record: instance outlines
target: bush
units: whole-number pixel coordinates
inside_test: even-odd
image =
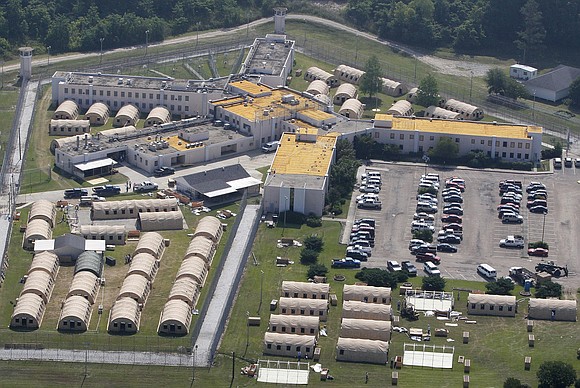
[[[426,188],[427,187],[422,187],[417,189],[417,191],[419,195],[428,193],[431,194],[436,195],[438,194],[438,190],[436,188],[432,187]]]
[[[318,258],[319,252],[307,248],[303,248],[300,253],[300,260],[302,264],[314,264],[316,263]]]
[[[379,269],[375,268],[364,268],[356,274],[355,278],[362,281],[366,283],[370,286],[383,287],[389,287],[394,290],[397,286],[397,277],[392,273],[386,270]]]
[[[313,228],[322,226],[322,220],[321,218],[314,215],[310,215],[306,220],[306,225]]]
[[[446,282],[445,279],[439,276],[426,276],[428,277],[423,277],[422,282],[422,290],[437,291],[442,291],[445,287]]]
[[[413,239],[420,239],[426,242],[431,243],[433,240],[433,232],[429,230],[421,230],[419,231],[415,231],[412,233],[413,237]]]
[[[554,297],[559,298],[562,294],[562,287],[560,284],[549,281],[538,283],[535,288],[535,298],[545,298]]]
[[[305,220],[305,216],[303,214],[291,211],[287,211],[279,214],[278,221],[277,221],[279,226],[284,226],[284,221],[288,224],[300,225],[304,224]]]
[[[537,373],[537,377],[539,381],[539,387],[544,387],[548,388],[557,387],[567,387],[575,383],[576,379],[576,372],[572,365],[559,361],[546,361],[541,364]]]
[[[490,282],[486,283],[487,294],[500,295],[510,295],[512,290],[514,289],[514,284],[508,279],[502,278],[494,282]]]
[[[321,237],[315,236],[317,235],[312,235],[304,239],[304,245],[305,249],[314,250],[312,251],[321,252],[323,249],[324,243]]]
[[[314,278],[312,277],[316,276],[325,276],[328,272],[328,268],[323,264],[318,263],[310,265],[307,275],[308,279]]]
[[[528,243],[528,248],[542,248],[550,250],[549,249],[549,244],[545,242],[541,241],[538,241],[534,242]]]

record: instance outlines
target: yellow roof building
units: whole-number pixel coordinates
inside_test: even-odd
[[[276,174],[293,174],[317,176],[325,176],[328,172],[333,156],[333,152],[337,139],[337,134],[333,133],[325,135],[317,136],[318,130],[314,128],[299,128],[296,133],[284,133],[281,138],[279,147],[271,167],[272,172]]]

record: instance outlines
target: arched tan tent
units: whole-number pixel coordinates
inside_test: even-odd
[[[325,82],[331,88],[336,86],[339,84],[339,80],[332,74],[317,67],[311,67],[307,69],[304,75],[304,79],[308,81],[321,80]]]
[[[456,112],[451,111],[438,107],[434,106],[430,106],[425,109],[424,117],[434,118],[439,119],[446,119],[451,120],[460,118],[460,114]]]
[[[405,100],[399,100],[392,105],[386,113],[387,114],[402,116],[411,116],[414,112],[413,108],[411,103]]]
[[[78,116],[79,112],[79,107],[74,101],[70,100],[64,101],[58,106],[53,115],[53,119],[75,120]]]
[[[107,245],[124,245],[126,241],[127,232],[124,225],[92,225],[86,224],[80,226],[80,234],[87,240],[101,240],[106,241]]]
[[[176,279],[180,279],[182,277],[187,277],[191,278],[203,286],[207,277],[208,271],[207,263],[202,259],[196,256],[191,256],[191,257],[184,259],[176,275]]]
[[[100,102],[96,102],[90,106],[88,110],[85,115],[85,118],[89,120],[91,125],[102,125],[106,124],[109,118],[110,114],[109,108],[105,104]]]
[[[350,99],[357,99],[358,93],[355,86],[349,83],[343,83],[338,87],[334,96],[334,101],[333,99],[334,104],[342,104],[346,101]]]
[[[66,299],[62,308],[57,328],[58,330],[62,331],[83,332],[87,330],[92,313],[92,303],[88,300],[81,296],[71,296]]]
[[[355,119],[360,119],[364,112],[364,105],[358,100],[353,98],[345,101],[342,105],[339,111],[339,114],[348,118]]]
[[[133,299],[140,304],[145,304],[147,298],[150,291],[151,284],[149,280],[145,277],[141,275],[137,274],[129,274],[124,280],[121,287],[117,300],[123,299],[128,297]]]
[[[158,125],[170,122],[171,120],[171,114],[167,108],[159,106],[152,109],[147,116],[145,126],[148,127],[155,125]]]
[[[408,89],[405,85],[397,81],[391,80],[386,78],[382,78],[382,82],[383,86],[382,88],[384,93],[388,95],[393,97],[397,97],[407,93]]]
[[[123,106],[117,113],[115,117],[113,125],[114,127],[135,126],[139,119],[140,113],[137,107],[131,104]]]
[[[391,304],[391,288],[385,287],[364,286],[358,285],[344,285],[343,292],[343,301],[358,301],[370,303],[387,304]]]
[[[450,111],[458,113],[462,119],[469,120],[478,120],[483,118],[483,110],[473,105],[460,101],[453,99],[449,99],[443,104],[443,108]]]
[[[314,95],[322,94],[323,95],[328,95],[330,89],[326,82],[316,79],[318,80],[311,81],[306,90],[307,93]]]
[[[355,338],[385,341],[389,341],[391,337],[391,333],[392,329],[390,320],[375,320],[361,319],[343,318],[341,324],[340,338]]]
[[[328,299],[329,295],[330,288],[329,284],[325,283],[296,282],[296,281],[283,281],[281,289],[281,295],[285,297],[294,298],[323,299]]]
[[[171,230],[183,230],[183,216],[180,210],[175,211],[162,212],[148,213],[139,213],[140,226],[142,231]]]
[[[309,335],[286,334],[280,333],[266,332],[264,336],[264,344],[263,353],[268,355],[292,357],[297,357],[299,351],[303,357],[312,358],[316,344],[316,337]]]
[[[52,238],[52,230],[49,223],[45,220],[41,219],[34,219],[27,224],[23,239],[23,249],[28,250],[34,250],[34,241],[39,240],[46,240]]]
[[[164,252],[165,248],[165,242],[162,236],[155,232],[148,232],[143,234],[139,240],[136,248],[134,252],[134,256],[140,253],[148,253],[152,255],[157,259],[160,260]]]
[[[510,317],[515,317],[517,309],[516,297],[509,295],[472,294],[471,294],[468,295],[468,301],[467,305],[468,309],[468,314],[473,315],[512,316]]]
[[[49,126],[49,136],[71,136],[81,134],[90,133],[90,122],[87,120],[57,120],[51,119]]]
[[[216,247],[212,240],[206,238],[206,237],[198,235],[192,239],[184,256],[184,259],[194,256],[196,256],[202,259],[209,265],[211,264],[215,251]]]
[[[68,292],[67,297],[68,298],[75,296],[80,296],[88,300],[91,305],[94,304],[100,287],[100,282],[98,277],[92,272],[87,271],[83,271],[75,274]]]
[[[334,74],[339,80],[355,84],[359,84],[360,80],[365,73],[364,71],[345,65],[340,65],[334,70]]]
[[[211,216],[206,216],[199,221],[194,234],[194,238],[200,235],[210,239],[217,244],[220,240],[223,233],[223,227],[221,222],[218,218]]]
[[[314,299],[294,298],[280,297],[279,302],[279,306],[281,314],[288,315],[317,316],[318,316],[321,321],[326,321],[328,312],[328,300],[324,299]]]
[[[56,208],[54,203],[47,200],[36,200],[32,205],[29,214],[28,218],[28,222],[35,219],[42,219],[49,223],[50,227],[53,228],[55,224],[56,212]]]
[[[339,337],[336,349],[336,359],[339,361],[343,361],[367,363],[378,364],[386,364],[388,360],[388,351],[389,347],[388,342],[383,341],[363,339],[345,338]]]
[[[412,88],[411,88],[407,94],[406,99],[408,101],[412,103],[416,103],[418,88],[416,87]]]
[[[33,293],[29,293],[27,294],[21,294],[17,301],[17,302],[11,317],[10,328],[37,329],[40,327],[46,307],[46,304],[41,296]]]
[[[129,297],[124,297],[115,301],[109,315],[108,326],[108,332],[131,333],[135,333],[139,330],[141,311],[138,302]]]
[[[528,315],[529,319],[562,321],[568,321],[575,322],[577,319],[577,304],[575,300],[540,299],[536,298],[530,298],[528,306]]]
[[[292,334],[309,335],[318,336],[319,326],[319,318],[312,316],[297,316],[289,315],[271,314],[270,317],[269,326],[268,330],[271,332]]]
[[[28,272],[28,274],[35,271],[41,270],[47,272],[51,277],[56,279],[57,274],[59,270],[59,260],[57,255],[53,253],[47,251],[43,251],[35,254]]]
[[[192,278],[188,277],[181,277],[175,280],[169,295],[168,300],[178,299],[183,301],[189,304],[190,306],[195,307],[199,298],[201,288],[201,284],[196,281]]]
[[[33,293],[41,297],[46,305],[49,302],[51,294],[53,290],[54,286],[54,278],[50,274],[45,271],[41,270],[37,270],[29,273],[23,288],[21,292],[21,296],[28,293]]]
[[[392,313],[391,305],[371,303],[367,303],[358,301],[344,301],[343,303],[342,318],[355,318],[360,319],[383,320],[390,320]]]
[[[148,253],[143,252],[133,256],[127,275],[128,276],[135,274],[141,275],[151,282],[154,279],[159,267],[159,261],[152,255]]]
[[[185,301],[175,299],[167,301],[161,314],[157,332],[160,334],[165,334],[184,335],[188,334],[192,316],[190,304],[189,306]]]

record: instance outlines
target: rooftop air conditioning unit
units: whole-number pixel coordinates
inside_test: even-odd
[[[121,85],[123,84],[123,78],[118,78],[118,84]]]

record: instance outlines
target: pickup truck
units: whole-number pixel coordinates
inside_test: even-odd
[[[516,248],[520,249],[524,248],[524,238],[521,236],[507,236],[507,238],[503,239],[500,240],[499,245],[500,247],[505,248]]]
[[[158,189],[158,185],[155,183],[149,181],[145,181],[143,182],[135,185],[133,189],[136,192],[142,192],[153,191]]]
[[[375,209],[380,210],[382,207],[382,203],[379,201],[372,201],[362,200],[357,203],[357,207],[363,209]]]
[[[106,185],[102,186],[97,186],[93,188],[93,193],[98,196],[103,197],[111,196],[119,194],[121,192],[121,188],[119,186],[111,185]]]
[[[333,259],[332,262],[332,268],[360,268],[361,263],[360,260],[353,259],[349,257],[345,257],[347,258],[339,259]]]

